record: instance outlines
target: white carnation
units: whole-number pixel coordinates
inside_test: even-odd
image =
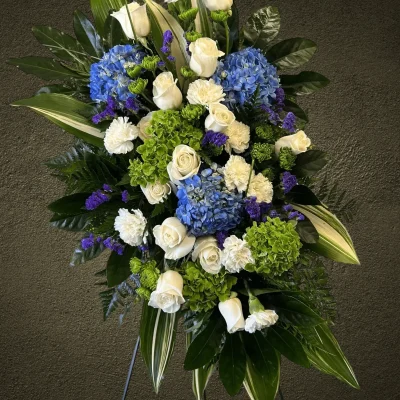
[[[229,137],[225,145],[225,148],[228,153],[231,153],[232,149],[235,153],[243,153],[249,147],[250,137],[250,127],[240,122],[235,120],[227,127],[224,133]]]
[[[255,262],[252,256],[251,251],[246,242],[246,241],[240,239],[233,234],[224,241],[224,249],[222,253],[222,264],[226,270],[232,273],[236,273],[245,268],[246,264],[251,264]]]
[[[239,193],[245,192],[247,188],[251,170],[251,166],[247,163],[243,157],[239,156],[230,156],[230,157],[224,168],[224,177],[226,185],[229,190],[237,189]]]
[[[247,194],[250,197],[256,197],[256,202],[262,202],[271,203],[273,196],[273,186],[271,182],[265,177],[260,173],[254,176],[253,176],[250,182],[249,187]]]
[[[215,83],[213,79],[207,80],[198,79],[190,84],[187,93],[187,99],[190,104],[198,104],[208,106],[213,103],[219,103],[224,100],[225,95],[222,86]]]
[[[133,150],[133,145],[132,140],[136,139],[139,134],[139,130],[136,126],[129,122],[129,117],[120,117],[114,120],[106,131],[104,142],[105,147],[107,151],[111,154],[125,154]]]
[[[146,237],[148,234],[146,227],[147,221],[140,210],[132,210],[133,214],[126,209],[119,209],[119,214],[116,218],[114,224],[115,230],[119,232],[121,239],[126,243],[132,246],[138,246],[144,242],[146,242]]]
[[[258,330],[262,330],[264,328],[269,327],[273,325],[278,321],[279,317],[274,310],[264,310],[252,314],[246,319],[245,326],[245,331],[250,332],[248,333],[253,333]]]

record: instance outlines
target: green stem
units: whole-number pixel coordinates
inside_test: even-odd
[[[226,52],[225,56],[227,56],[229,54],[230,46],[230,42],[229,38],[230,32],[229,27],[227,21],[224,21],[225,32],[226,38]]]
[[[134,34],[134,38],[135,42],[137,42],[137,38],[133,24],[131,16],[129,11],[128,4],[127,0],[125,0],[125,5],[128,16],[133,33]]]

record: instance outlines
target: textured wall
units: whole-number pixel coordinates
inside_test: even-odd
[[[330,271],[339,310],[339,317],[335,332],[359,379],[362,390],[358,392],[328,376],[285,362],[282,369],[282,386],[287,400],[303,400],[358,399],[375,400],[399,398],[399,302],[398,298],[399,192],[398,178],[399,158],[399,32],[400,4],[398,0],[325,0],[278,2],[283,19],[282,38],[302,36],[315,40],[319,46],[319,52],[307,68],[316,70],[331,78],[332,84],[327,89],[300,103],[311,112],[308,133],[317,144],[331,153],[330,173],[359,201],[358,221],[349,226],[362,262],[361,266],[332,265]],[[1,240],[0,399],[95,399],[100,400],[120,398],[137,330],[139,310],[132,312],[124,325],[119,328],[116,319],[103,323],[94,273],[102,268],[104,258],[75,269],[68,267],[69,258],[76,241],[75,235],[51,229],[47,222],[50,216],[46,204],[62,195],[63,187],[46,172],[43,162],[66,148],[72,139],[43,119],[25,110],[10,109],[7,104],[16,99],[30,96],[42,84],[39,80],[27,76],[4,64],[8,57],[44,53],[29,31],[32,25],[51,24],[67,31],[71,31],[71,14],[76,7],[88,12],[88,0],[3,0],[0,30],[1,106]],[[180,338],[159,399],[191,400],[190,374],[182,370],[183,343]],[[138,360],[133,377],[130,399],[154,399],[142,360]],[[212,400],[229,399],[214,376],[210,385],[208,398]],[[241,0],[239,6],[244,16],[265,3],[260,1]],[[235,398],[246,399],[243,392]]]

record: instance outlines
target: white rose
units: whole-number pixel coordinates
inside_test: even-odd
[[[180,307],[185,301],[182,294],[183,286],[183,279],[181,275],[175,271],[169,270],[162,274],[161,274],[158,280],[156,290],[151,293],[150,299],[148,305],[155,308],[160,308],[163,312],[168,313],[174,313],[178,311]]]
[[[225,145],[225,148],[228,153],[231,153],[232,149],[235,153],[243,153],[249,147],[250,137],[250,127],[238,121],[233,121],[226,129],[224,133],[229,137]]]
[[[279,317],[274,310],[264,310],[252,314],[246,319],[245,326],[245,330],[250,333],[254,333],[257,330],[261,330],[265,328],[274,325],[278,321]]]
[[[125,5],[118,11],[111,14],[112,17],[116,18],[119,22],[126,36],[131,39],[134,39],[136,34],[139,37],[146,37],[150,32],[151,27],[150,25],[150,21],[148,17],[145,4],[141,6],[141,5],[136,2],[131,2],[133,3],[128,4],[128,10]],[[134,33],[132,29],[133,24],[135,34]],[[128,11],[129,9],[130,18],[129,19]]]
[[[179,182],[195,175],[196,175],[199,170],[201,162],[200,158],[196,151],[190,147],[186,145],[178,145],[174,150],[172,156],[172,161],[168,164],[167,169],[170,179],[174,184],[179,184]]]
[[[235,121],[235,116],[225,105],[218,103],[214,103],[209,106],[209,114],[205,121],[205,126],[207,130],[212,130],[216,132],[225,132],[229,125]]]
[[[119,209],[119,214],[115,219],[114,226],[115,230],[119,232],[120,238],[126,243],[132,246],[138,246],[144,242],[146,242],[146,236],[149,234],[146,230],[147,221],[140,210],[132,210],[133,214],[126,209]]]
[[[147,129],[151,122],[154,112],[153,110],[153,112],[149,112],[146,116],[141,119],[137,125],[139,131],[138,135],[141,140],[144,141],[150,138],[150,136],[147,132]]]
[[[195,237],[187,236],[187,228],[175,217],[169,217],[162,224],[154,227],[153,232],[155,239],[155,243],[165,251],[165,258],[175,260],[179,259],[189,254],[193,247],[195,242]]]
[[[286,147],[291,148],[293,153],[296,155],[307,151],[307,148],[311,145],[311,141],[305,133],[304,131],[298,131],[297,133],[280,138],[275,144],[275,151],[278,156],[281,148]]]
[[[252,256],[251,251],[247,244],[245,240],[240,239],[234,235],[230,235],[224,242],[224,249],[222,253],[222,264],[226,270],[232,273],[236,273],[244,269],[247,264],[252,264],[255,262]]]
[[[256,174],[258,175],[253,176],[250,182],[247,194],[248,197],[256,197],[256,202],[262,202],[271,203],[273,196],[273,185],[262,173]]]
[[[182,103],[182,94],[180,90],[176,85],[177,79],[174,79],[172,72],[163,72],[157,76],[153,83],[153,100],[157,107],[162,110],[177,109]]]
[[[190,67],[197,75],[208,78],[212,76],[217,68],[218,58],[226,54],[218,50],[217,43],[213,40],[209,38],[205,37],[204,38],[200,38],[190,44],[189,51],[191,52]]]
[[[166,184],[162,184],[158,182],[157,182],[153,184],[149,183],[146,187],[140,186],[142,191],[150,204],[154,205],[159,203],[163,203],[164,201],[168,196],[171,192],[171,187],[168,183]]]
[[[199,104],[204,106],[208,106],[213,103],[218,103],[224,100],[225,95],[222,86],[216,84],[213,79],[208,80],[199,79],[189,84],[187,95],[187,99],[190,104]]]
[[[120,117],[112,121],[109,127],[106,131],[104,139],[104,145],[107,151],[111,154],[125,154],[133,150],[133,145],[132,140],[136,139],[139,134],[139,130],[136,126],[129,122],[129,117]]]
[[[233,190],[237,189],[239,193],[245,192],[247,188],[250,177],[251,167],[245,160],[242,156],[233,156],[231,155],[229,159],[224,168],[224,177],[226,186],[229,190]]]
[[[233,0],[204,0],[204,3],[207,8],[211,11],[216,11],[221,10],[226,11],[232,8],[233,2]]]
[[[197,239],[192,253],[192,260],[195,261],[199,259],[200,264],[205,271],[211,274],[216,274],[220,272],[222,266],[221,263],[221,257],[222,253],[217,244],[217,240],[211,236],[205,236]]]
[[[226,322],[227,326],[228,333],[231,334],[244,329],[245,325],[242,308],[242,304],[238,298],[233,298],[222,302],[220,302],[218,306],[220,311]]]

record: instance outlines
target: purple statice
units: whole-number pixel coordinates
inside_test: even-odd
[[[176,58],[174,56],[170,55],[166,58],[171,62],[175,62]]]
[[[220,231],[216,232],[216,238],[218,247],[219,247],[222,251],[224,247],[224,243],[226,239],[229,235],[230,234],[226,231]]]
[[[272,218],[280,218],[280,214],[275,210],[271,210],[269,213],[269,216]]]
[[[163,61],[161,61],[157,63],[157,67],[161,69],[165,67],[165,62]]]
[[[174,38],[173,34],[171,30],[166,30],[163,35],[163,44],[160,50],[161,50],[161,52],[168,56],[170,55],[171,49],[171,45]]]
[[[142,245],[144,244],[138,246],[139,251],[141,251],[143,253],[147,252],[149,249],[150,248],[146,245]]]
[[[86,199],[85,204],[86,211],[87,210],[93,210],[100,206],[102,204],[109,201],[110,197],[101,190],[98,190],[94,192]]]
[[[129,194],[127,190],[124,190],[121,194],[122,201],[125,203],[128,203],[129,199]]]
[[[284,194],[286,194],[288,193],[298,184],[296,176],[291,174],[291,173],[287,171],[283,173],[282,178],[282,183]]]
[[[216,146],[219,147],[223,146],[227,141],[228,140],[228,136],[220,132],[215,132],[211,130],[208,130],[203,137],[201,145],[204,147],[211,144]]]
[[[275,103],[274,105],[277,112],[282,112],[284,107],[285,93],[283,89],[284,88],[279,87],[278,89],[277,87],[275,94],[276,94]]]
[[[303,221],[305,219],[304,215],[297,211],[293,211],[289,213],[288,218],[289,220],[296,219],[298,220],[296,221]]]
[[[134,113],[136,113],[138,112],[140,108],[135,98],[131,97],[129,97],[125,103],[125,108],[130,111]]]
[[[92,121],[94,124],[98,124],[103,121],[108,119],[112,119],[116,117],[117,113],[116,115],[117,104],[112,97],[108,97],[106,108],[101,112],[92,117]]]
[[[83,238],[81,241],[81,247],[83,250],[87,250],[92,247],[93,247],[95,243],[95,239],[93,234],[92,233],[87,237]]]
[[[282,124],[282,128],[292,133],[295,132],[296,117],[292,112],[288,112],[284,119]]]
[[[257,222],[261,222],[263,214],[264,214],[271,208],[271,204],[263,202],[259,203],[257,202],[257,198],[253,196],[254,197],[249,197],[245,199],[245,209],[251,219]]]
[[[272,125],[278,125],[279,122],[281,122],[280,116],[278,112],[275,111],[270,107],[264,104],[260,106],[261,109],[268,114],[268,119]]]
[[[116,252],[118,255],[122,255],[125,247],[111,237],[107,237],[103,242],[103,244],[104,246],[112,251]]]
[[[113,191],[110,185],[106,184],[103,184],[103,190],[107,192],[111,192],[110,193]]]
[[[289,212],[293,210],[293,206],[290,204],[286,204],[282,207],[285,212]]]

